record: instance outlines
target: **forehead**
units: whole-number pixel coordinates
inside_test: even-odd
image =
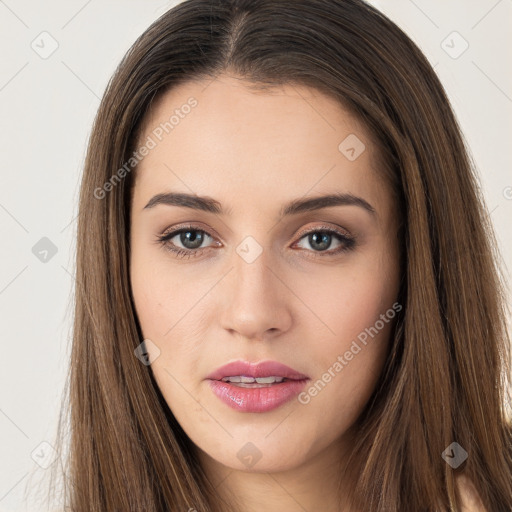
[[[221,75],[214,79],[199,79],[179,84],[159,97],[149,108],[143,123],[142,136],[150,134],[161,125],[172,124],[165,132],[169,143],[182,142],[180,134],[190,136],[189,122],[185,123],[185,119],[193,119],[193,129],[198,137],[202,137],[202,145],[218,145],[218,139],[224,137],[226,143],[230,140],[234,142],[257,138],[258,142],[265,142],[274,147],[285,144],[287,140],[301,142],[304,136],[308,136],[311,142],[304,150],[312,150],[321,139],[325,141],[322,149],[326,150],[329,143],[337,150],[341,135],[353,133],[366,140],[371,135],[360,121],[336,100],[313,88],[297,84],[286,84],[262,89],[244,79],[231,75]],[[190,109],[191,100],[196,104]],[[206,138],[205,129],[210,130]]]
[[[383,186],[378,174],[379,158],[378,149],[366,127],[337,101],[315,89],[295,84],[288,84],[261,91],[249,86],[248,82],[236,77],[223,75],[213,80],[199,80],[183,83],[168,91],[152,104],[145,118],[139,139],[139,146],[151,139],[155,145],[137,166],[137,188],[146,194],[162,192],[164,187],[195,193],[235,200],[237,196],[244,196],[244,202],[259,195],[278,198],[279,193],[294,197],[336,189],[358,195],[371,194],[371,189]]]

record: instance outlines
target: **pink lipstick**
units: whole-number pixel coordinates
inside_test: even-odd
[[[258,363],[251,363],[244,361],[236,361],[221,367],[206,377],[212,390],[220,400],[235,410],[242,412],[265,412],[275,409],[288,401],[301,392],[308,381],[309,377],[287,366],[275,361],[266,361]]]

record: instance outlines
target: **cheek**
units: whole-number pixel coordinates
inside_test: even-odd
[[[188,289],[184,286],[179,272],[170,271],[169,266],[165,264],[165,258],[146,242],[144,243],[135,243],[132,248],[130,267],[130,275],[133,297],[138,318],[143,334],[145,338],[163,339],[170,334],[169,330],[173,325],[185,312]]]
[[[317,336],[325,340],[330,348],[327,352],[338,350],[374,324],[392,305],[396,299],[398,291],[398,268],[393,258],[386,259],[369,254],[354,261],[351,265],[341,266],[337,269],[329,268],[294,280],[294,292],[307,303],[309,311],[304,317],[306,323],[317,326]],[[379,330],[383,329],[379,322]]]
[[[388,342],[396,312],[392,307],[393,297],[389,298],[386,289],[374,282],[365,287],[363,282],[359,281],[352,287],[347,284],[341,291],[337,289],[332,291],[330,299],[322,303],[319,299],[317,304],[322,304],[320,315],[327,328],[319,328],[315,337],[318,343],[310,343],[308,357],[319,362],[317,369],[323,373],[330,370],[338,375],[344,375],[337,381],[343,380],[343,386],[346,391],[353,387],[364,386],[365,381],[371,381],[373,375],[378,372],[387,352]]]
[[[206,330],[211,329],[215,314],[210,310],[212,306],[208,292],[212,287],[216,280],[196,280],[185,283],[186,277],[168,269],[160,274],[153,271],[145,272],[133,277],[132,286],[137,315],[144,337],[155,340],[162,350],[176,355],[183,352],[191,352],[199,348],[200,343],[208,338]]]
[[[298,398],[303,407],[302,418],[308,418],[308,428],[318,431],[324,429],[324,425],[329,425],[329,431],[323,434],[332,440],[351,426],[362,413],[377,385],[390,345],[390,335],[392,331],[394,311],[387,318],[388,322],[382,321],[380,315],[391,309],[379,309],[380,300],[355,302],[355,298],[346,309],[338,309],[338,317],[333,316],[331,321],[337,336],[324,337],[316,343],[309,343],[307,360],[314,361],[316,371],[309,384]]]
[[[207,332],[211,325],[210,303],[205,295],[215,280],[198,279],[199,273],[187,273],[175,266],[171,266],[164,255],[155,253],[154,249],[135,246],[132,253],[130,275],[135,308],[143,337],[152,341],[158,349],[158,357],[151,363],[151,369],[159,386],[168,394],[179,398],[182,388],[179,384],[184,384],[192,390],[196,384],[193,378],[200,362],[204,344],[209,337]]]
[[[316,342],[307,344],[308,359],[315,362],[315,375],[301,402],[322,415],[334,405],[339,408],[330,419],[334,422],[343,422],[343,428],[356,419],[373,391],[388,352],[394,319],[401,306],[395,303],[398,290],[398,270],[393,259],[369,258],[358,266],[336,273],[331,273],[328,280],[315,279],[316,287],[312,287],[313,282],[305,283],[299,292],[308,298],[308,303],[318,319],[310,320],[317,325],[316,333],[311,332],[310,338]],[[310,294],[304,295],[308,288]]]

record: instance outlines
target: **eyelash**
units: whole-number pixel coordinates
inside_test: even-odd
[[[157,243],[161,244],[166,250],[172,253],[179,258],[187,258],[199,256],[208,247],[196,249],[182,249],[169,242],[174,237],[184,232],[195,232],[205,234],[211,238],[213,238],[207,231],[200,229],[196,226],[192,225],[188,225],[167,233],[157,236]],[[300,233],[299,241],[310,234],[317,233],[327,234],[336,236],[342,244],[339,248],[329,251],[316,251],[306,250],[306,252],[315,252],[316,256],[307,256],[312,258],[335,256],[342,253],[347,252],[353,249],[356,241],[354,237],[350,237],[340,231],[324,226],[323,226]]]

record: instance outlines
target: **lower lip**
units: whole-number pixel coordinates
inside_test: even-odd
[[[227,382],[215,380],[209,380],[210,387],[220,400],[235,410],[243,412],[266,412],[274,409],[284,404],[300,393],[309,379],[291,380],[275,384],[268,387],[250,388],[245,388],[239,387]]]

